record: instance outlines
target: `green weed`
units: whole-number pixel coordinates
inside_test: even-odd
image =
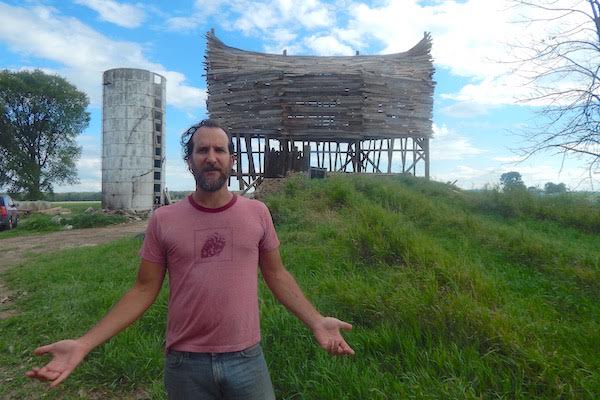
[[[379,178],[340,176],[314,182],[297,177],[266,199],[278,229],[284,261],[308,296],[322,312],[351,322],[355,329],[345,335],[357,354],[350,358],[333,358],[317,347],[309,330],[288,313],[260,282],[260,302],[263,344],[278,398],[285,399],[595,399],[600,389],[600,239],[596,233],[597,204],[579,197],[531,197],[530,193],[464,192],[452,186],[411,177]],[[99,318],[134,281],[139,241],[129,241],[45,256],[11,271],[5,277],[12,288],[28,292],[17,303],[19,314],[0,323],[0,367],[10,379],[3,382],[0,397],[9,393],[15,398],[38,398],[43,392],[40,386],[27,385],[21,372],[37,363],[29,354],[32,349],[48,341],[81,334]],[[167,291],[139,322],[93,353],[61,389],[46,398],[79,398],[79,393],[102,393],[102,398],[123,398],[145,392],[145,397],[162,398],[162,351]],[[572,209],[587,201],[588,222]]]

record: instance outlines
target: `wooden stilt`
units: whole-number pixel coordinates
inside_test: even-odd
[[[245,187],[245,183],[243,179],[242,172],[242,163],[241,142],[240,135],[236,133],[236,152],[237,164],[236,173],[239,185],[239,190],[244,190]]]
[[[379,171],[380,167],[380,164],[383,147],[383,139],[380,139],[380,143],[379,150],[377,157],[377,168]]]
[[[251,138],[248,134],[244,136],[245,142],[246,152],[248,160],[248,174],[251,179],[254,180],[256,179],[256,173],[254,163],[254,158],[252,146]]]
[[[400,141],[401,145],[401,149],[402,169],[402,173],[404,173],[408,171],[405,169],[406,165],[406,157],[407,143],[407,139],[405,138],[401,138]]]
[[[332,171],[332,161],[331,146],[331,142],[327,142],[328,144],[328,155],[329,167],[329,171]]]
[[[390,174],[392,169],[393,152],[394,144],[395,139],[388,139],[388,166],[387,173]]]

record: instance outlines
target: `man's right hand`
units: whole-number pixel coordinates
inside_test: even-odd
[[[68,377],[71,373],[89,352],[86,347],[76,340],[63,340],[52,344],[40,347],[34,350],[34,355],[52,354],[52,358],[48,364],[40,368],[35,368],[26,372],[26,376],[43,381],[47,381],[51,382],[50,387],[55,387]]]

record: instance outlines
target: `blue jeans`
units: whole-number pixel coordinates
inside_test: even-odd
[[[170,350],[166,356],[164,378],[168,399],[173,400],[209,399],[236,400],[276,400],[270,377],[260,343],[247,349],[238,352],[220,353],[204,353],[182,352]]]

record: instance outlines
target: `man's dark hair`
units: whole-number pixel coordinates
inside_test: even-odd
[[[194,134],[198,129],[203,127],[212,128],[218,128],[224,131],[228,138],[228,150],[231,155],[234,151],[232,137],[227,131],[218,121],[211,119],[205,119],[193,125],[182,134],[181,139],[181,143],[183,150],[183,159],[187,162],[191,156],[193,151],[193,141],[192,139]]]

